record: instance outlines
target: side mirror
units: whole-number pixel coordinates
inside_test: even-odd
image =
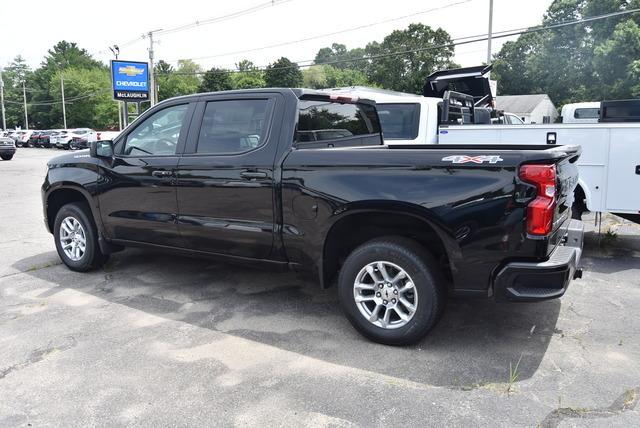
[[[113,142],[110,140],[100,140],[91,142],[90,149],[90,156],[96,158],[109,158],[109,159],[113,157]]]

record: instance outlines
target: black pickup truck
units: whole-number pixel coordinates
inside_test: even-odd
[[[72,270],[85,271],[99,267],[110,253],[131,245],[170,249],[217,257],[230,262],[261,264],[270,269],[293,269],[309,273],[325,288],[337,282],[342,307],[354,327],[373,341],[397,345],[415,342],[434,326],[442,313],[447,295],[490,298],[514,301],[536,301],[562,296],[571,280],[578,276],[582,242],[582,223],[569,219],[576,180],[579,147],[511,146],[384,145],[375,103],[343,95],[296,89],[267,89],[192,95],[168,100],[148,110],[113,141],[93,142],[90,150],[64,155],[51,160],[42,190],[45,220],[63,262]]]

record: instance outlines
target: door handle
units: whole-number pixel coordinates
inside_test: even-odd
[[[240,173],[240,177],[247,179],[267,178],[267,173],[263,172],[253,171],[244,171]]]
[[[172,171],[162,170],[155,170],[151,172],[154,177],[163,178],[169,177],[173,175],[173,173]]]

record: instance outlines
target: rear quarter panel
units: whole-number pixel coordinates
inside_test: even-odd
[[[492,270],[508,258],[544,257],[547,244],[525,239],[524,213],[526,202],[519,202],[516,193],[524,191],[516,176],[516,169],[523,159],[519,152],[496,151],[504,160],[497,164],[452,164],[441,159],[453,154],[461,154],[461,150],[407,150],[367,149],[359,150],[319,149],[315,150],[293,150],[285,160],[282,173],[283,227],[283,240],[290,261],[306,264],[317,264],[322,257],[324,240],[332,225],[342,218],[356,211],[388,209],[390,213],[399,210],[420,216],[434,228],[444,243],[451,265],[455,288],[463,289],[486,290]]]

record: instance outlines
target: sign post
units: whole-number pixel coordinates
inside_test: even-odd
[[[113,96],[114,100],[120,101],[124,101],[124,126],[126,127],[129,122],[128,103],[135,103],[137,106],[136,110],[139,114],[140,108],[139,103],[149,101],[149,68],[148,63],[144,62],[127,61],[119,60],[111,60],[111,69]]]

